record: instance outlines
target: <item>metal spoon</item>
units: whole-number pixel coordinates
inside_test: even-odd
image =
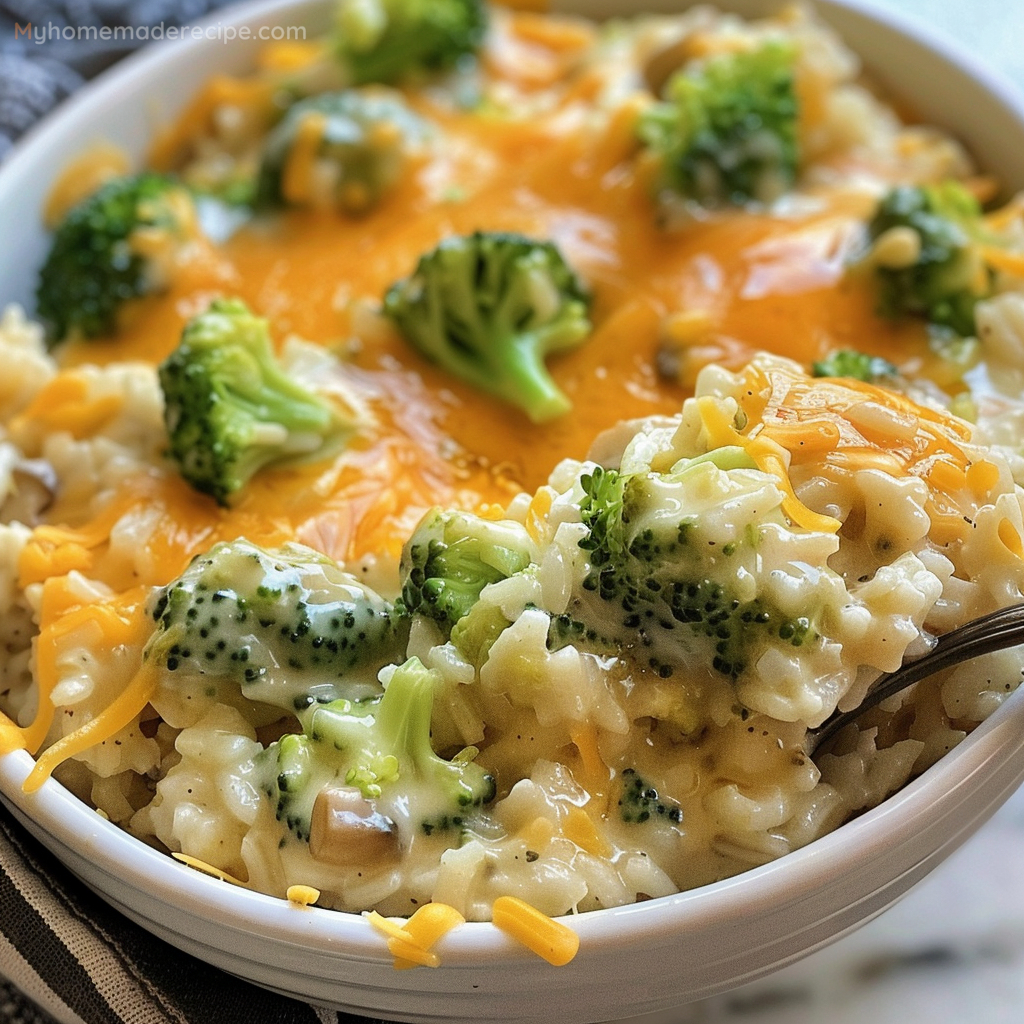
[[[808,731],[805,743],[806,753],[811,754],[866,711],[907,687],[934,673],[980,656],[1024,643],[1024,604],[1017,604],[977,618],[939,637],[934,647],[926,654],[890,673],[883,674],[873,688],[857,707],[845,712],[836,711],[817,728]]]

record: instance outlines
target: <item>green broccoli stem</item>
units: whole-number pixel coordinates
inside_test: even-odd
[[[429,724],[438,674],[426,668],[418,658],[410,658],[395,670],[387,684],[384,695],[378,705],[375,721],[385,748],[409,753],[415,765],[436,758],[431,745]]]
[[[346,700],[315,707],[304,716],[307,734],[325,750],[336,750],[348,765],[344,774],[345,782],[361,786],[365,796],[378,797],[385,787],[426,783],[440,808],[440,816],[457,817],[459,810],[481,805],[494,798],[494,779],[470,761],[448,761],[438,756],[431,743],[431,717],[439,673],[424,666],[418,658],[412,656],[396,668],[386,683],[383,695],[374,701],[355,706]]]
[[[301,838],[308,841],[309,835],[309,823],[306,815],[292,811],[293,799],[301,796],[310,785],[313,772],[312,745],[306,735],[292,734],[281,737],[277,744],[277,772],[276,784],[279,795],[276,810],[277,815]]]
[[[504,367],[508,390],[516,395],[531,421],[538,424],[544,423],[563,415],[571,410],[572,402],[555,382],[547,369],[543,359],[544,343],[537,338],[535,333],[528,333],[513,340],[509,346],[507,359]]]

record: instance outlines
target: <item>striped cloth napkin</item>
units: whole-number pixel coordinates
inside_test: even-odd
[[[11,1024],[93,1024],[357,1024],[367,1024],[366,1020],[300,1002],[263,990],[201,962],[154,937],[118,913],[91,892],[15,822],[9,812],[0,805],[0,975],[9,982],[6,1001],[0,989],[0,1023]]]
[[[110,1024],[344,1024],[358,1019],[279,996],[234,978],[171,947],[115,912],[73,877],[0,806],[0,1024]],[[124,55],[133,45],[122,32],[109,42],[69,43],[60,38],[64,26],[181,25],[209,12],[225,0],[145,0],[129,3],[116,0],[12,0],[0,3],[0,160],[16,142],[18,137],[86,80]],[[14,28],[31,23],[36,27],[35,38]],[[40,27],[50,28],[47,42],[38,42]]]

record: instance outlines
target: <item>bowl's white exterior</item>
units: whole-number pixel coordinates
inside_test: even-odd
[[[1024,700],[1013,698],[945,759],[884,804],[796,853],[727,881],[683,894],[569,919],[582,938],[580,952],[571,965],[555,970],[486,924],[467,924],[443,939],[439,970],[395,971],[381,937],[360,917],[291,905],[207,878],[157,853],[110,825],[51,780],[30,797],[20,790],[33,762],[23,751],[0,758],[0,796],[22,822],[82,879],[132,919],[173,944],[217,966],[272,989],[352,1012],[411,1022],[555,1021],[598,1022],[663,1009],[734,987],[783,966],[863,924],[900,897],[977,829],[1024,779]],[[38,219],[45,195],[67,158],[99,138],[120,144],[139,157],[153,129],[184,103],[213,71],[240,72],[251,65],[259,40],[222,42],[215,27],[307,24],[311,36],[328,24],[327,2],[277,2],[247,6],[209,23],[212,38],[162,44],[129,60],[84,89],[22,142],[0,173],[0,302],[29,301],[47,240]],[[858,4],[821,0],[817,8],[861,54],[877,80],[914,105],[924,119],[953,130],[1010,189],[1024,189],[1024,100],[979,64],[918,28]],[[628,0],[569,0],[556,6],[596,15],[629,12]],[[719,5],[750,15],[776,7],[772,0],[723,0]],[[684,0],[656,0],[643,8],[680,9]]]

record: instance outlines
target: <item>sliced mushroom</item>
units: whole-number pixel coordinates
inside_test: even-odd
[[[328,787],[318,793],[312,809],[309,843],[311,856],[318,861],[344,867],[372,864],[395,859],[399,853],[397,829],[393,821],[377,811],[373,802],[363,796],[356,787]]]
[[[694,39],[700,34],[687,30],[668,39],[647,55],[643,62],[642,69],[643,80],[651,92],[658,96],[662,96],[668,82],[675,73],[695,56]]]
[[[678,344],[668,339],[663,338],[659,342],[655,355],[655,368],[658,376],[661,380],[672,383],[677,383],[682,379],[684,372],[685,352]]]

